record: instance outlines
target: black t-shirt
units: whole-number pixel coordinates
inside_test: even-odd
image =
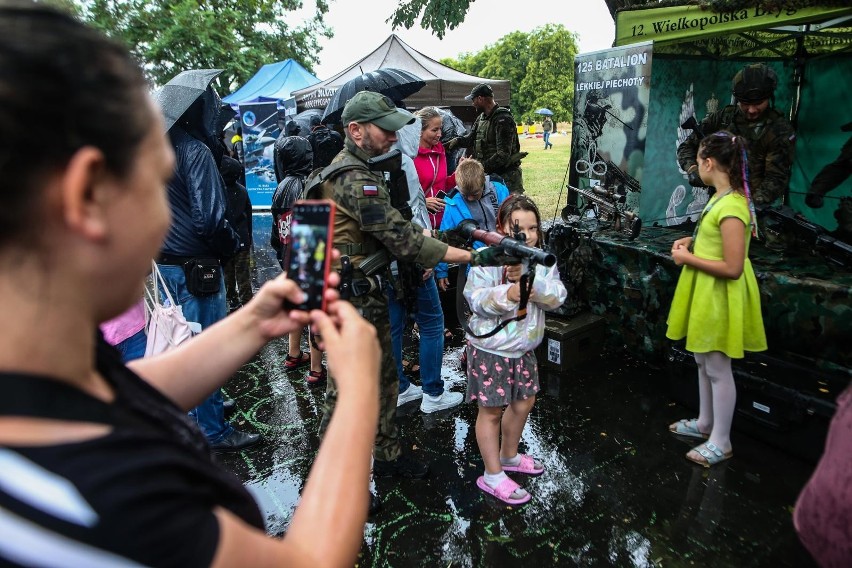
[[[222,470],[213,462],[205,439],[179,408],[122,364],[118,353],[99,338],[97,353],[98,369],[116,390],[115,402],[106,404],[68,385],[45,378],[0,372],[0,416],[31,416],[108,424],[113,427],[109,435],[84,442],[35,447],[0,447],[0,565],[81,566],[208,566],[212,561],[220,534],[213,510],[220,505],[261,530],[264,522],[254,501],[236,477]]]

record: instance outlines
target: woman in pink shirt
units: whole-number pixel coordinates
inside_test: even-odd
[[[455,185],[455,174],[447,175],[447,163],[445,150],[440,140],[442,129],[442,117],[439,111],[434,107],[424,107],[414,114],[421,119],[422,127],[419,149],[417,156],[413,159],[422,189],[426,197],[426,203],[432,227],[437,230],[440,226],[444,207],[444,199],[436,196],[439,191],[449,192]]]

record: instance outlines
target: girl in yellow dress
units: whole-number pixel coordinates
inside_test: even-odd
[[[699,418],[681,420],[669,426],[671,432],[684,436],[707,440],[686,454],[687,459],[707,467],[733,457],[730,434],[737,393],[731,367],[731,358],[742,358],[745,351],[764,351],[767,347],[761,312],[758,286],[748,255],[749,240],[757,232],[753,207],[748,184],[746,140],[727,131],[721,131],[702,139],[698,154],[698,170],[702,180],[718,190],[704,208],[693,236],[676,240],[672,248],[672,256],[676,264],[683,267],[670,309],[667,337],[674,340],[686,338],[686,349],[693,352],[698,366],[700,405]]]

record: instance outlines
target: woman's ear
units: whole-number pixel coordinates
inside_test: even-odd
[[[100,240],[105,236],[107,227],[106,218],[106,186],[110,177],[106,169],[105,157],[99,149],[87,145],[75,152],[66,165],[60,179],[62,216],[68,228],[86,238]]]

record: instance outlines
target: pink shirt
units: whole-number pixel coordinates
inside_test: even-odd
[[[417,156],[413,159],[421,187],[427,197],[434,197],[437,192],[442,190],[447,192],[455,187],[455,174],[447,175],[447,164],[444,146],[439,142],[431,148],[419,147]],[[443,211],[435,214],[429,214],[433,229],[440,228]]]
[[[136,334],[145,327],[145,313],[144,300],[140,300],[139,302],[117,317],[103,323],[100,326],[107,342],[111,345],[116,345]]]

